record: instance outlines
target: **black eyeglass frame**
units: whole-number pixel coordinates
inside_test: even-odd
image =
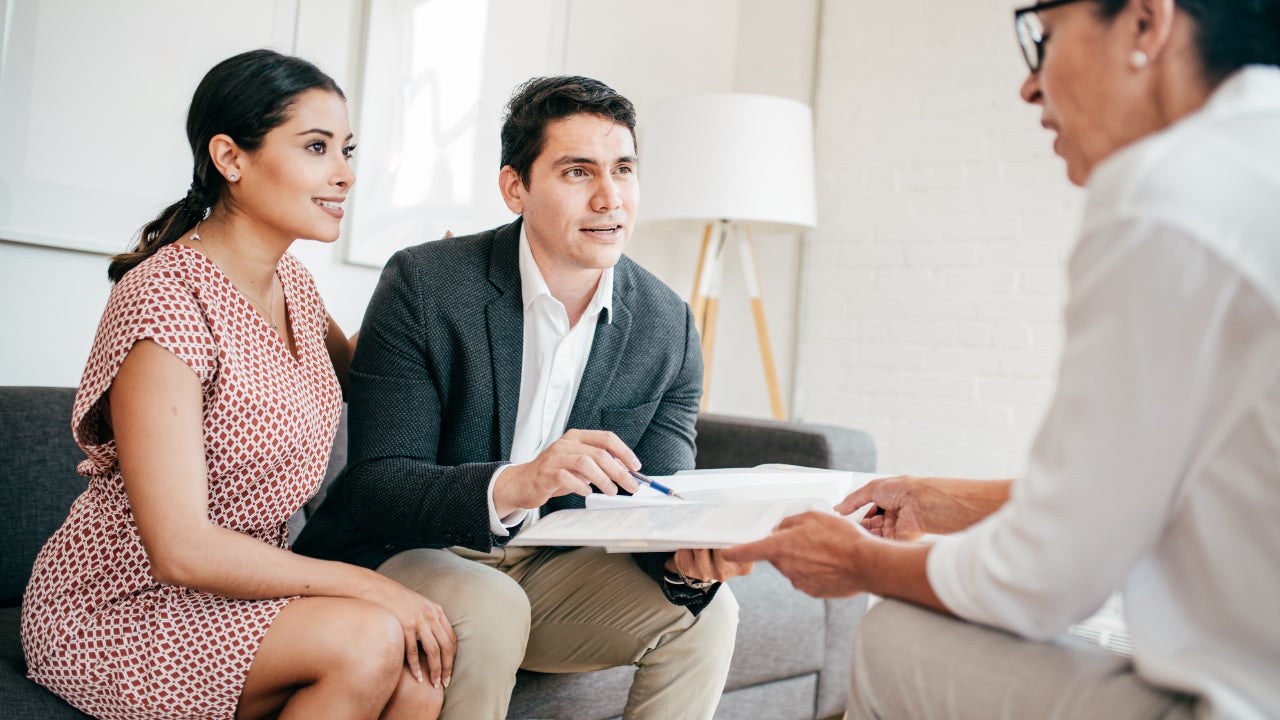
[[[1044,37],[1033,30],[1023,19],[1024,15],[1031,14],[1080,1],[1081,0],[1048,0],[1039,3],[1014,10],[1013,14],[1016,38],[1030,72],[1038,73],[1042,64],[1044,56]]]

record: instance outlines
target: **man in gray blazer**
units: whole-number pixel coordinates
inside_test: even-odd
[[[606,86],[586,77],[535,78],[519,88],[509,103],[503,129],[499,187],[509,208],[522,217],[509,225],[471,236],[429,242],[399,252],[388,262],[369,306],[351,370],[349,463],[296,544],[298,552],[372,567],[429,597],[443,608],[458,637],[452,670],[424,623],[418,637],[428,661],[445,665],[445,718],[504,718],[517,668],[564,673],[631,664],[637,667],[625,714],[627,718],[710,718],[727,674],[736,629],[738,604],[720,581],[751,570],[707,550],[616,556],[594,549],[504,547],[518,529],[559,508],[582,507],[585,494],[637,489],[628,469],[663,475],[694,466],[694,422],[701,394],[702,360],[689,307],[655,277],[622,255],[635,223],[639,192],[632,103]]]

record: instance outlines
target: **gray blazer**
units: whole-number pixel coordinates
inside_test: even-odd
[[[510,457],[520,390],[523,336],[523,306],[518,261],[519,221],[471,236],[429,242],[397,252],[385,267],[366,313],[351,370],[348,465],[294,545],[298,552],[375,568],[392,555],[410,548],[462,546],[486,552],[499,541],[489,529],[487,490],[492,473]],[[688,307],[673,291],[625,256],[615,265],[612,323],[600,316],[592,348],[568,422],[569,429],[610,429],[635,451],[648,474],[665,475],[694,466],[694,426],[701,394],[702,362],[697,333]],[[666,554],[635,555],[638,564],[662,586],[671,600],[699,611],[711,594],[675,592],[661,578]],[[582,497],[571,495],[553,499],[542,512],[582,506]]]

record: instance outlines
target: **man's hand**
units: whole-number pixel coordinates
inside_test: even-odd
[[[722,582],[734,577],[751,574],[755,562],[738,563],[727,560],[719,550],[701,549],[680,549],[664,564],[668,571],[678,572],[686,577],[697,580]]]
[[[633,452],[613,432],[597,430],[569,430],[530,462],[509,467],[498,476],[493,493],[495,509],[500,517],[521,509],[538,508],[551,498],[574,493],[584,496],[591,495],[593,485],[608,496],[616,495],[619,487],[634,494],[639,483],[627,473],[628,469],[640,470],[640,462]]]
[[[867,504],[873,505],[861,521],[862,526],[875,535],[893,540],[914,541],[926,533],[943,534],[962,530],[991,514],[1008,500],[1011,481],[995,481],[897,476],[874,480],[853,493],[835,507],[836,511],[846,515]]]
[[[747,563],[762,560],[770,562],[800,590],[814,597],[827,598],[850,596],[867,590],[866,582],[855,560],[855,552],[860,543],[876,541],[851,521],[825,513],[807,512],[785,518],[771,535],[763,540],[719,551],[728,562]]]

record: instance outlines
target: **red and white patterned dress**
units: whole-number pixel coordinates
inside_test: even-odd
[[[73,433],[88,457],[77,469],[90,483],[37,558],[22,607],[22,640],[30,676],[78,708],[99,718],[232,718],[257,647],[279,611],[294,598],[240,601],[158,582],[153,577],[121,479],[115,441],[108,438],[102,402],[128,351],[140,340],[151,339],[185,362],[198,376],[203,392],[203,423],[211,521],[280,547],[287,547],[287,521],[316,491],[324,475],[341,408],[341,394],[324,341],[327,330],[326,312],[310,274],[287,253],[277,265],[298,355],[295,359],[282,339],[214,263],[193,248],[169,244],[129,272],[112,290],[79,388],[73,413]]]

